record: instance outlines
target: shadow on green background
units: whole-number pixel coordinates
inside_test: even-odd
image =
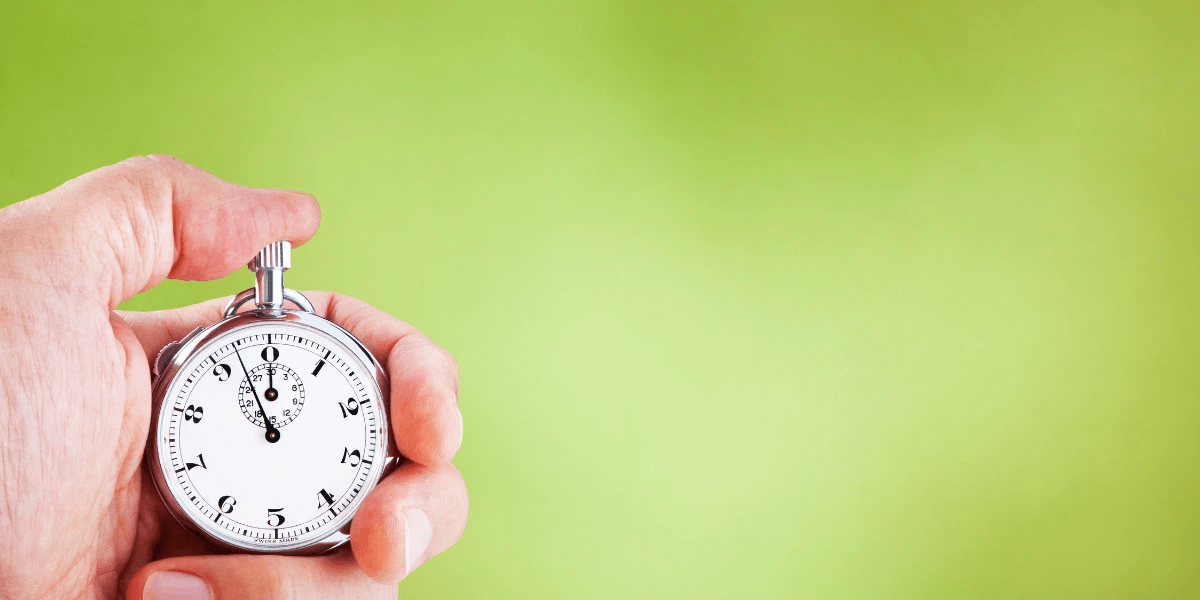
[[[29,3],[0,10],[0,206],[43,192],[78,174],[135,154],[170,153],[241,184],[301,189],[321,199],[325,218],[316,239],[296,252],[289,286],[338,290],[359,296],[420,327],[459,358],[467,433],[458,461],[472,494],[472,517],[461,543],[400,585],[404,598],[709,598],[1194,597],[1200,593],[1198,310],[1200,11],[1195,3],[892,2],[830,3],[630,2],[548,3]],[[170,282],[127,303],[136,309],[172,307],[238,291],[251,282],[245,271],[212,283]]]

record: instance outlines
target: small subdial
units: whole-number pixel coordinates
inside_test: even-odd
[[[249,380],[244,378],[240,383],[238,400],[240,408],[248,420],[260,427],[267,427],[256,401],[254,391],[256,391],[264,409],[275,427],[283,427],[296,418],[303,408],[305,396],[303,383],[293,370],[280,363],[261,364],[248,372]],[[253,382],[253,392],[250,385],[249,381]]]

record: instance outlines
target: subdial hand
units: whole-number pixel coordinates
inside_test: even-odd
[[[264,393],[264,397],[269,401],[273,401],[277,399],[279,394],[273,385],[273,375],[276,369],[268,365],[267,372],[269,379],[269,387]]]
[[[265,438],[270,443],[275,443],[279,441],[280,437],[280,432],[271,421],[260,400],[256,390],[253,385],[252,380],[246,368],[237,348],[237,344],[235,341],[234,346],[235,353],[246,377],[247,383],[251,389],[266,426],[266,431]]]

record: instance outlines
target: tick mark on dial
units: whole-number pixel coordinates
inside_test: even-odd
[[[324,365],[326,361],[329,357],[332,351],[327,351],[323,359],[319,360],[314,369],[312,373],[313,376],[317,376],[321,369]]]

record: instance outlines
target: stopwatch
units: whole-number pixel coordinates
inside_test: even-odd
[[[167,509],[181,525],[220,550],[251,553],[316,554],[331,550],[349,540],[350,522],[363,499],[387,471],[393,469],[399,456],[389,438],[387,375],[366,347],[345,329],[315,314],[311,302],[297,291],[283,287],[283,274],[291,265],[289,241],[268,245],[247,265],[255,275],[255,286],[235,296],[225,308],[223,320],[198,329],[161,350],[153,365],[152,420],[147,456],[148,470]],[[254,308],[238,312],[252,300]]]

